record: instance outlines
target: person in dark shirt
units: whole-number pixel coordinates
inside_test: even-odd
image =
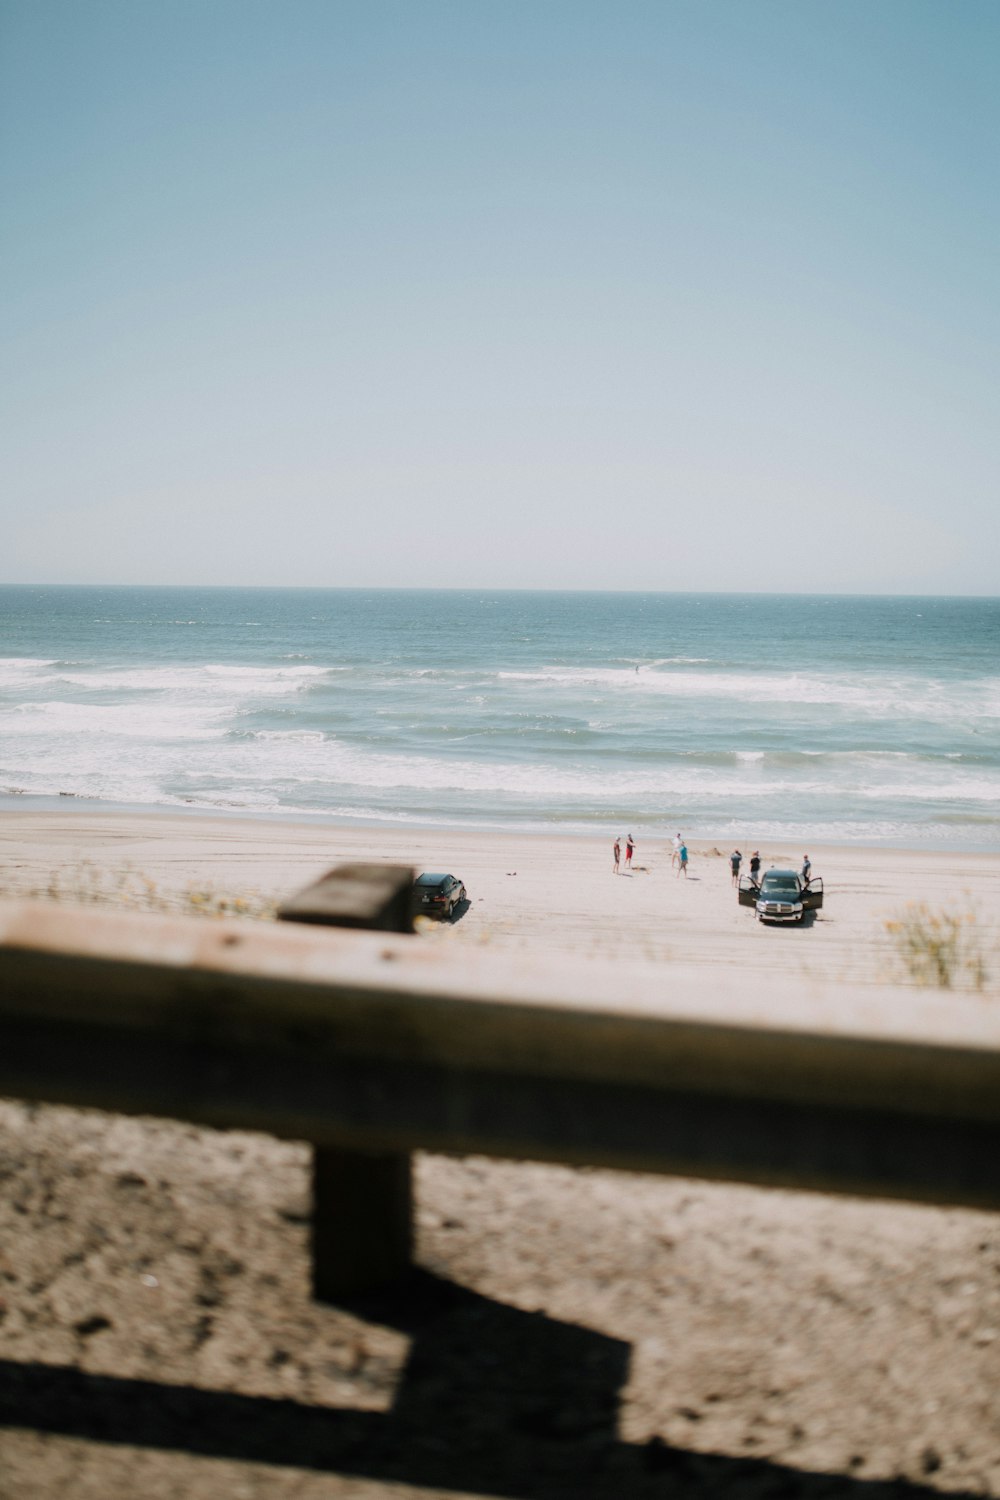
[[[737,847],[730,856],[732,883],[734,886],[738,884],[740,868],[743,856]]]

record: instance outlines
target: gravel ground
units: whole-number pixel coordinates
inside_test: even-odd
[[[579,1500],[715,1496],[916,1496],[942,1492],[1000,1496],[1000,1216],[473,1159],[417,1158],[420,1270],[402,1293],[377,1303],[323,1307],[309,1296],[309,1149],[261,1137],[0,1101],[0,1497],[4,1500],[294,1500],[422,1500],[484,1496]]]

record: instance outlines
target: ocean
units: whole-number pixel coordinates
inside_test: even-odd
[[[0,588],[0,796],[7,807],[54,798],[130,806],[465,828],[687,836],[744,845],[770,839],[997,851],[1000,846],[1000,599],[759,595],[9,586]]]

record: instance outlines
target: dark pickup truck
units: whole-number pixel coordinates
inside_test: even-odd
[[[739,882],[738,899],[741,906],[754,907],[757,921],[770,922],[800,922],[806,912],[820,910],[823,905],[823,882],[821,878],[810,879],[806,884],[794,869],[769,869],[757,884],[750,875],[743,875]]]

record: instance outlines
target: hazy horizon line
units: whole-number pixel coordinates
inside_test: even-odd
[[[650,596],[741,598],[847,598],[870,599],[890,598],[931,600],[958,599],[989,601],[1000,600],[1000,594],[953,592],[919,592],[894,590],[714,589],[669,589],[556,586],[549,588],[503,585],[418,585],[249,583],[233,584],[197,583],[0,581],[0,589],[159,590],[180,590],[210,592],[266,591],[275,592],[459,594],[478,593],[489,594],[572,595],[581,594],[631,597]]]

